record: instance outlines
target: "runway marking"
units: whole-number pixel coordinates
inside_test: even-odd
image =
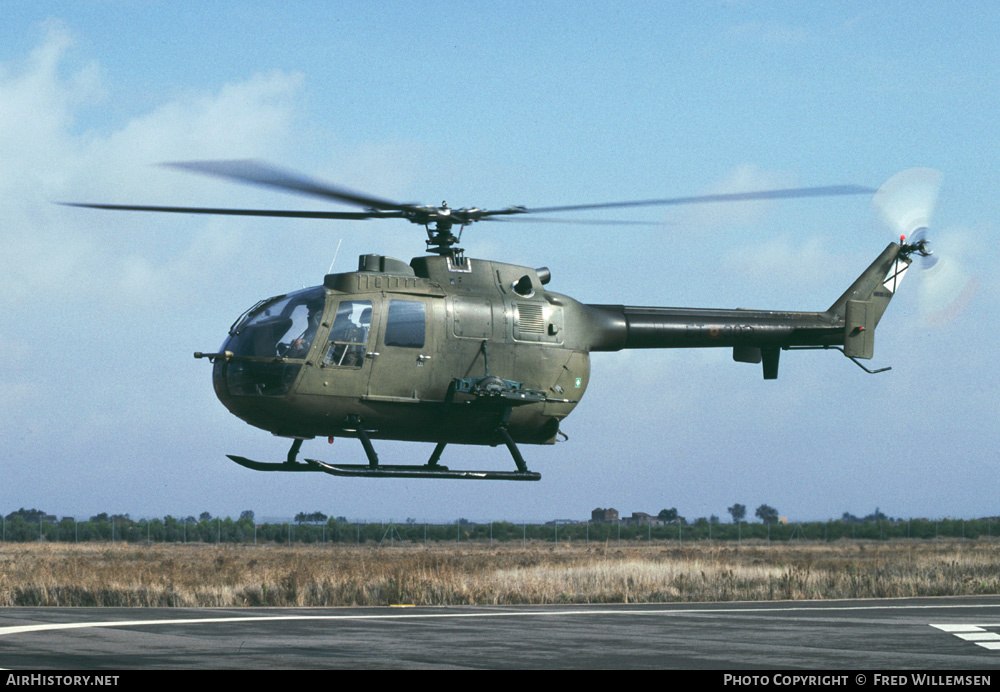
[[[965,641],[969,641],[989,650],[1000,651],[1000,633],[989,631],[985,628],[1000,628],[1000,624],[931,624],[931,626],[954,635]]]
[[[417,613],[315,615],[276,615],[216,617],[53,623],[0,627],[0,636],[36,632],[94,628],[135,627],[165,625],[284,621],[394,620],[517,617],[555,617],[597,615],[618,616],[657,615],[700,615],[764,613],[784,613],[810,611],[819,614],[841,611],[900,610],[983,608],[983,604],[957,604],[953,605],[888,605],[757,607],[727,608],[669,608],[641,609],[626,607],[620,609],[528,610],[524,611]],[[930,625],[953,634],[984,632],[983,627],[1000,627],[1000,625],[946,625]],[[1000,649],[1000,642],[975,642],[989,649]]]

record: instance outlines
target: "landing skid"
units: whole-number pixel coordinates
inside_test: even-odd
[[[232,461],[250,470],[276,472],[322,472],[341,477],[400,478],[423,478],[446,479],[536,481],[541,479],[541,473],[528,471],[524,460],[505,426],[506,420],[505,414],[503,424],[496,432],[513,457],[517,471],[452,470],[438,463],[446,445],[443,441],[437,444],[427,463],[423,465],[380,465],[369,436],[360,419],[352,416],[350,420],[351,430],[357,434],[368,458],[369,464],[331,464],[317,460],[305,459],[305,464],[296,460],[303,440],[299,439],[294,440],[284,462],[261,462],[234,455],[227,455]]]
[[[240,465],[253,470],[262,471],[280,471],[284,472],[317,471],[318,469],[309,464],[301,463],[296,461],[297,456],[303,442],[303,439],[295,439],[292,444],[287,455],[285,462],[258,462],[244,457],[233,455],[227,455],[231,460]]]
[[[488,471],[454,470],[438,465],[380,465],[376,466],[366,465],[334,465],[311,459],[305,459],[309,464],[317,467],[312,469],[343,477],[376,477],[454,479],[479,480],[495,480],[536,481],[541,479],[541,473],[526,471]]]
[[[257,471],[305,472],[311,472],[322,471],[310,464],[295,462],[290,463],[286,462],[261,462],[252,460],[244,457],[233,455],[225,455],[230,459],[236,463],[246,468]]]

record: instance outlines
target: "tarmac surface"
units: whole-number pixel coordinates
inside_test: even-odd
[[[372,669],[615,669],[628,668],[749,670],[753,669],[850,671],[867,670],[996,670],[1000,664],[1000,597],[685,604],[456,607],[191,609],[45,608],[0,608],[0,670],[26,670],[237,669],[297,670],[331,668]]]

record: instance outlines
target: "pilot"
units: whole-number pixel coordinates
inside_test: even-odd
[[[359,341],[362,343],[367,343],[368,334],[372,316],[372,307],[365,307],[361,314],[359,321],[359,325],[361,332]]]
[[[292,341],[285,356],[288,358],[304,358],[308,352],[309,348],[318,329],[320,320],[322,315],[322,308],[318,308],[314,306],[309,306],[308,323],[304,332],[297,338]]]

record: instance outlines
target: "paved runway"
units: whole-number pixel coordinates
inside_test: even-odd
[[[134,669],[489,668],[614,668],[883,670],[915,669],[994,670],[1000,665],[1000,597],[749,603],[484,607],[241,609],[120,609],[0,608],[0,669],[55,669],[120,670]]]

